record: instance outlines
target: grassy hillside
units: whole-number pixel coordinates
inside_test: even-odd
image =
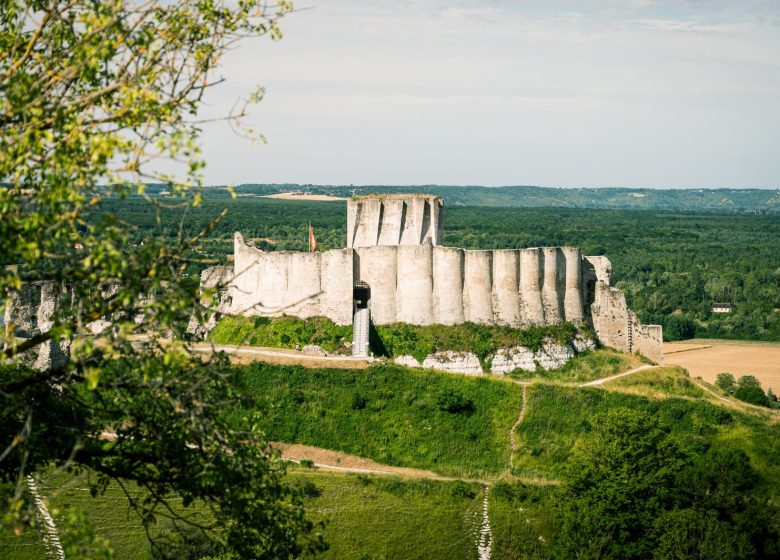
[[[581,388],[552,377],[526,387],[525,417],[518,427],[514,474],[528,480],[547,480],[554,484],[527,486],[508,476],[509,434],[520,409],[521,387],[505,380],[459,376],[386,365],[375,366],[365,370],[321,370],[259,364],[239,367],[240,388],[251,400],[246,403],[271,439],[313,445],[367,457],[386,464],[423,468],[458,477],[483,477],[493,481],[488,496],[494,560],[542,559],[550,557],[560,540],[559,507],[562,488],[554,482],[565,479],[575,450],[582,449],[606,413],[626,409],[656,420],[682,448],[701,455],[709,448],[743,450],[759,476],[758,493],[776,503],[780,494],[780,423],[770,421],[769,413],[758,414],[724,407],[692,383],[683,369],[672,367],[658,367],[615,380],[599,388]],[[323,534],[331,549],[322,558],[374,559],[417,558],[421,559],[474,558],[483,494],[482,484],[332,473],[295,466],[288,475],[290,481],[304,492],[309,518],[324,523]],[[128,508],[120,489],[113,485],[93,501],[82,477],[60,472],[45,474],[40,487],[57,516],[75,505],[85,510],[99,535],[109,538],[119,559],[151,559],[143,530]],[[605,376],[635,363],[636,357],[601,351],[583,356],[575,370],[586,376],[596,375],[603,363]],[[14,558],[44,559],[40,536],[33,530],[19,538],[0,533],[0,546]],[[153,535],[166,534],[170,529],[163,521],[154,528]],[[246,410],[226,411],[239,423],[246,415]],[[193,538],[193,547],[206,545]]]
[[[258,422],[271,440],[319,446],[361,456],[392,465],[430,469],[443,474],[467,477],[479,477],[498,474],[506,469],[509,453],[508,433],[520,410],[520,387],[510,383],[410,369],[391,365],[378,365],[365,370],[311,369],[255,363],[241,368],[242,390],[253,397],[251,408],[259,413]],[[244,415],[241,410],[231,412],[238,423]]]
[[[623,353],[607,348],[603,348],[593,351],[585,351],[567,362],[562,368],[551,370],[544,370],[540,368],[535,371],[516,370],[507,374],[514,379],[528,381],[551,381],[571,383],[576,382],[585,382],[606,377],[632,369],[641,365],[645,359],[638,355]]]
[[[423,560],[476,559],[475,540],[481,518],[483,487],[479,485],[448,482],[314,472],[305,474],[295,473],[289,477],[300,484],[311,484],[314,488],[306,504],[311,520],[325,522],[323,535],[330,548],[318,558],[338,560],[385,560],[394,559]]]
[[[210,332],[208,339],[216,344],[246,345],[294,349],[298,346],[313,344],[319,346],[329,353],[349,353],[348,347],[352,338],[352,327],[337,325],[328,319],[320,317],[305,319],[287,316],[273,318],[257,317],[224,316]]]
[[[395,558],[446,560],[453,558],[476,559],[475,537],[479,520],[476,514],[481,512],[482,485],[453,482],[404,479],[293,469],[288,475],[289,482],[304,491],[309,519],[321,525],[320,529],[330,549],[317,558],[357,560]],[[84,487],[84,474],[76,476],[66,473],[51,473],[45,475],[40,490],[49,500],[49,507],[61,528],[63,515],[74,506],[82,509],[98,534],[108,539],[117,560],[151,560],[156,558],[137,517],[128,508],[126,499],[118,486],[110,485],[105,493],[93,499]],[[0,534],[0,549],[8,560],[47,560],[41,534],[32,530],[20,537],[4,533]],[[210,548],[193,534],[190,539],[192,559],[209,553]],[[172,530],[166,521],[161,519],[152,530],[152,536],[158,537]]]
[[[506,326],[473,324],[416,326],[402,323],[372,326],[370,334],[371,349],[376,356],[395,357],[412,354],[419,362],[433,352],[450,350],[474,352],[483,364],[483,369],[488,370],[490,360],[498,348],[523,345],[536,352],[547,338],[562,344],[570,343],[579,331],[572,323],[547,326],[533,326],[521,329]],[[270,318],[257,317],[223,316],[209,334],[208,339],[217,344],[246,345],[289,348],[311,344],[318,345],[330,353],[344,354],[349,353],[352,334],[352,326],[339,326],[323,316],[304,319],[288,316]]]
[[[615,384],[620,392],[599,388],[578,388],[547,384],[533,385],[527,389],[528,406],[524,421],[516,433],[519,445],[514,457],[516,475],[554,478],[560,476],[579,441],[591,431],[596,418],[609,410],[624,407],[658,418],[661,425],[670,428],[673,436],[684,447],[715,445],[743,450],[750,458],[753,467],[760,473],[776,495],[780,494],[780,424],[767,422],[766,417],[735,411],[698,398],[702,394],[698,388],[680,381],[683,377],[669,373],[676,368],[661,368],[638,374],[636,382],[630,376]],[[627,387],[633,392],[652,395],[652,397],[621,392]]]
[[[491,560],[521,560],[550,558],[551,549],[557,530],[554,508],[557,490],[555,486],[528,486],[518,482],[501,482],[494,485],[489,491],[489,512],[494,541]]]

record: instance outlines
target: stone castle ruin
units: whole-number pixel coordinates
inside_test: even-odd
[[[566,321],[590,325],[601,343],[625,352],[639,352],[659,363],[662,358],[662,327],[642,324],[627,306],[624,293],[610,286],[611,264],[605,256],[585,256],[575,247],[549,247],[500,250],[469,250],[441,246],[443,203],[439,197],[424,195],[385,195],[354,198],[347,203],[347,248],[321,252],[265,252],[247,244],[239,232],[234,235],[234,267],[213,267],[202,272],[202,285],[226,287],[220,305],[221,313],[248,316],[294,315],[302,318],[324,316],[341,325],[353,324],[353,355],[367,356],[369,324],[407,323],[417,325],[452,325],[467,322],[513,326],[550,325]]]

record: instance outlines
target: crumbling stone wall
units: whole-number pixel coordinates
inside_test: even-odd
[[[658,325],[643,325],[636,316],[628,307],[623,292],[610,286],[611,264],[604,256],[593,257],[589,256],[585,258],[587,264],[585,270],[587,302],[586,307],[591,325],[602,344],[627,352],[639,352],[659,364],[663,359],[663,350],[662,327]]]
[[[5,299],[4,322],[6,326],[7,338],[3,341],[6,348],[16,342],[21,342],[49,331],[53,326],[53,318],[64,291],[60,284],[52,282],[28,282],[23,284],[20,290],[10,292]],[[24,353],[21,360],[37,370],[48,370],[64,366],[70,358],[70,340],[47,340]]]

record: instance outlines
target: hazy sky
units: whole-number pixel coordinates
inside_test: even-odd
[[[210,111],[227,111],[238,96],[260,83],[268,89],[265,100],[254,108],[247,123],[266,134],[268,145],[251,145],[222,125],[208,127],[205,139],[208,183],[285,182],[329,184],[472,184],[493,185],[703,187],[780,187],[780,0],[609,0],[589,2],[572,0],[462,1],[297,0],[297,10],[282,21],[284,38],[276,43],[264,38],[244,43],[229,55],[220,73],[229,81],[210,95]]]

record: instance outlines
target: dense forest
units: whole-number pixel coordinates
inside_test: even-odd
[[[468,248],[515,248],[556,245],[580,246],[584,254],[605,254],[613,263],[613,284],[624,291],[632,308],[647,322],[664,324],[666,338],[673,340],[692,336],[780,341],[780,219],[770,215],[649,210],[465,207],[445,206],[444,245]],[[161,235],[173,239],[180,234],[192,237],[212,221],[223,208],[228,212],[201,244],[197,267],[223,263],[232,250],[232,233],[240,230],[246,239],[264,250],[306,250],[308,237],[307,223],[312,222],[321,250],[344,247],[346,216],[344,202],[312,202],[276,200],[247,195],[231,198],[223,191],[207,191],[203,204],[184,215],[178,209],[161,209],[157,215],[149,212],[149,206],[139,198],[106,200],[103,207],[138,226],[136,243],[150,235]],[[734,305],[731,314],[712,314],[711,307],[714,302]]]

